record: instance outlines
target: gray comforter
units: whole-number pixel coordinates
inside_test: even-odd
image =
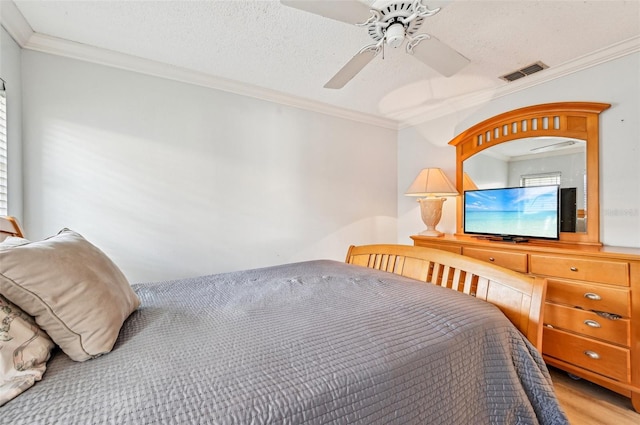
[[[331,261],[316,261],[153,284],[133,285],[143,304],[125,323],[113,352],[80,364],[57,352],[42,381],[0,409],[0,422],[10,424],[318,424],[557,424],[568,423],[555,398],[550,377],[540,355],[494,306],[451,290],[417,282],[387,273]]]

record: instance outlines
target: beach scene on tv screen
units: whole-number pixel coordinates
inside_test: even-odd
[[[558,188],[554,186],[541,186],[539,187],[513,188],[503,189],[471,191],[465,193],[465,232],[472,233],[550,238],[558,238]]]

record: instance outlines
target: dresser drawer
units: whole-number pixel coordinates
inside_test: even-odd
[[[624,317],[630,317],[630,295],[629,290],[613,286],[598,285],[590,284],[589,285],[551,279],[548,280],[546,300],[551,302],[563,304],[574,307],[579,307],[585,310],[591,310],[600,311],[617,314]]]
[[[568,307],[556,304],[546,303],[544,314],[544,323],[553,327],[578,333],[610,342],[618,345],[629,346],[629,319],[623,319],[613,320],[602,317],[592,312]]]
[[[539,254],[532,254],[530,257],[530,272],[534,274],[558,277],[617,285],[622,286],[629,286],[629,264],[623,261],[590,259]]]
[[[527,273],[527,253],[511,252],[497,250],[463,247],[462,250],[462,254],[474,258],[500,266],[505,267],[518,272]]]
[[[436,243],[431,243],[420,241],[420,244],[416,243],[417,246],[425,247],[429,248],[442,250],[455,253],[457,254],[461,254],[462,253],[462,249],[460,246],[440,244]]]
[[[630,353],[628,349],[609,344],[558,330],[545,327],[543,335],[543,354],[547,355],[625,383],[629,383]]]

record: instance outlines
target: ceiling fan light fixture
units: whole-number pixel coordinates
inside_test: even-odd
[[[406,43],[406,53],[410,54],[447,78],[458,72],[471,61],[432,35],[417,33],[425,19],[439,12],[440,8],[429,9],[426,4],[429,0],[387,0],[377,7],[378,1],[370,0],[342,0],[338,1],[302,0],[279,0],[282,4],[342,22],[353,23],[357,26],[366,28],[374,43],[364,47],[355,55],[323,87],[334,89],[341,88],[366,66],[376,56],[381,52],[384,58],[385,45],[396,49]]]
[[[386,29],[385,36],[386,42],[388,46],[395,48],[399,47],[403,42],[405,38],[405,26],[401,23],[398,22],[391,25]]]

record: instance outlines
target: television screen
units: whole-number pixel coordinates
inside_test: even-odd
[[[559,239],[559,185],[539,186],[464,191],[464,233],[502,236],[506,239],[515,237],[530,238]]]

